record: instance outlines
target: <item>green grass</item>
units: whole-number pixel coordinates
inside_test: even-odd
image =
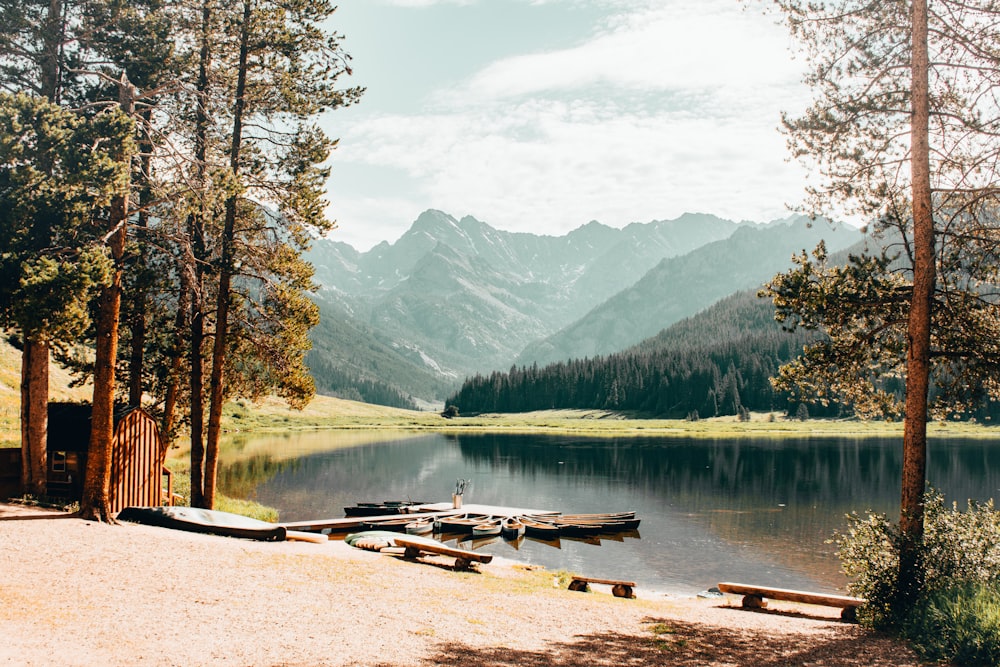
[[[1000,664],[1000,585],[975,584],[953,587],[931,595],[918,604],[902,633],[911,640],[918,653],[927,660],[971,667],[991,667]]]
[[[431,431],[456,434],[468,432],[527,433],[570,433],[577,435],[600,437],[646,437],[665,436],[702,438],[739,437],[902,437],[902,424],[897,422],[865,422],[857,420],[804,420],[787,419],[777,413],[753,413],[749,422],[740,422],[735,416],[706,419],[696,421],[634,418],[613,412],[593,410],[557,410],[509,414],[494,414],[446,419],[435,412],[419,412],[366,404],[318,395],[302,412],[292,411],[272,399],[255,406],[236,402],[226,409],[224,427],[227,432],[258,432],[328,429],[350,430],[389,429],[403,431]],[[1000,438],[1000,428],[967,422],[935,422],[928,425],[928,437],[933,438]]]

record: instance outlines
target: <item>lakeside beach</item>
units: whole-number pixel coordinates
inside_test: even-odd
[[[720,599],[672,598],[638,590],[637,600],[617,599],[597,585],[593,593],[571,592],[559,583],[559,573],[527,568],[501,558],[470,573],[453,572],[449,558],[426,558],[416,562],[354,549],[339,541],[317,544],[289,542],[263,543],[129,524],[114,526],[83,521],[62,512],[0,504],[0,628],[6,641],[0,646],[0,665],[356,665],[393,667],[407,665],[804,665],[872,665],[890,667],[920,664],[914,654],[900,643],[839,621],[838,609],[774,602],[768,612],[746,612],[735,595]]]

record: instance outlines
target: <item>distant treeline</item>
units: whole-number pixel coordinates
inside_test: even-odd
[[[781,365],[793,359],[816,334],[809,332],[785,333],[774,320],[770,304],[757,298],[751,291],[729,297],[696,318],[690,318],[639,345],[616,354],[552,364],[540,369],[537,365],[471,377],[448,401],[464,414],[487,412],[520,412],[544,409],[605,409],[668,418],[701,418],[728,415],[746,415],[750,411],[782,411],[801,416],[835,416],[843,412],[842,406],[801,406],[790,402],[787,395],[774,391],[769,380]]]
[[[359,377],[334,366],[318,355],[310,353],[307,357],[307,362],[315,382],[317,393],[355,401],[414,410],[418,409],[412,398],[393,386],[378,380]]]

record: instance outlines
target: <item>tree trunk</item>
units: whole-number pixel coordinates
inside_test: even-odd
[[[205,461],[204,430],[204,369],[202,356],[204,341],[204,268],[207,263],[204,223],[205,214],[203,209],[190,216],[188,232],[193,254],[194,283],[191,292],[190,343],[189,357],[190,427],[191,451],[190,455],[191,497],[190,502],[193,507],[205,507],[204,469]],[[208,100],[211,81],[209,75],[212,60],[211,41],[212,6],[208,0],[203,0],[201,34],[200,39],[198,91],[195,123],[195,165],[198,187],[206,188],[205,171],[206,167],[209,124]]]
[[[182,361],[185,347],[188,311],[190,307],[194,268],[193,256],[188,243],[180,270],[180,290],[175,318],[172,349],[170,356],[171,364],[167,377],[167,382],[161,427],[163,454],[174,438],[174,424],[180,384]]]
[[[222,253],[217,302],[215,333],[210,384],[210,395],[211,399],[206,450],[205,477],[205,507],[214,508],[222,409],[226,397],[224,371],[226,363],[228,340],[228,320],[235,239],[235,225],[238,201],[237,195],[232,195],[226,200],[224,229],[221,241]],[[251,0],[244,0],[239,61],[230,154],[231,169],[234,176],[239,176],[243,118],[247,77],[251,7]]]
[[[23,492],[43,497],[47,491],[47,425],[49,344],[45,341],[25,340],[22,353],[21,384],[21,407],[20,412],[22,451],[22,468],[21,477]]]
[[[110,489],[113,446],[115,380],[115,368],[117,357],[124,254],[126,241],[130,183],[126,182],[122,193],[114,198],[110,208],[109,231],[109,246],[114,264],[111,284],[102,289],[98,299],[98,312],[96,326],[95,364],[91,430],[80,516],[86,519],[115,523],[111,511]],[[120,87],[121,110],[131,117],[134,112],[135,90],[123,72]],[[132,157],[121,152],[116,158],[123,161]]]
[[[25,493],[45,495],[47,491],[47,430],[49,341],[25,333],[23,344],[22,359],[21,395],[22,485]],[[44,52],[40,70],[40,93],[50,102],[56,104],[59,100],[59,84],[61,68],[60,53],[62,39],[63,9],[62,0],[49,0],[42,33]],[[32,234],[39,250],[50,245],[51,232],[46,221],[35,224]],[[46,165],[42,170],[51,174],[51,165]]]
[[[924,507],[923,503],[926,481],[926,433],[930,363],[931,305],[935,283],[934,237],[929,159],[928,25],[927,0],[915,0],[912,6],[911,174],[912,186],[914,263],[913,268],[913,292],[908,321],[907,365],[900,525],[903,541],[901,547],[899,571],[899,588],[904,610],[916,598],[923,584],[922,564],[920,560],[920,547],[923,536]]]
[[[152,177],[152,158],[153,146],[148,137],[148,132],[144,132],[139,151],[142,156],[138,178],[142,180],[139,192],[139,209],[137,227],[139,237],[135,268],[138,284],[133,298],[129,326],[131,334],[131,346],[129,366],[129,398],[128,402],[130,406],[141,406],[143,393],[144,354],[146,342],[146,311],[147,307],[145,233],[148,228],[149,214],[147,208],[152,198],[150,182]],[[142,111],[143,124],[147,125],[151,122],[152,108],[147,108]]]

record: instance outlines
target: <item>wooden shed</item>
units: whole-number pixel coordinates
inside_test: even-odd
[[[169,473],[163,469],[164,452],[155,419],[142,408],[119,408],[115,413],[110,499],[112,512],[116,513],[127,506],[156,506],[162,504],[164,486],[170,487]],[[49,409],[47,486],[49,495],[74,500],[82,499],[83,481],[89,447],[91,421],[91,406],[87,404],[51,403]]]

